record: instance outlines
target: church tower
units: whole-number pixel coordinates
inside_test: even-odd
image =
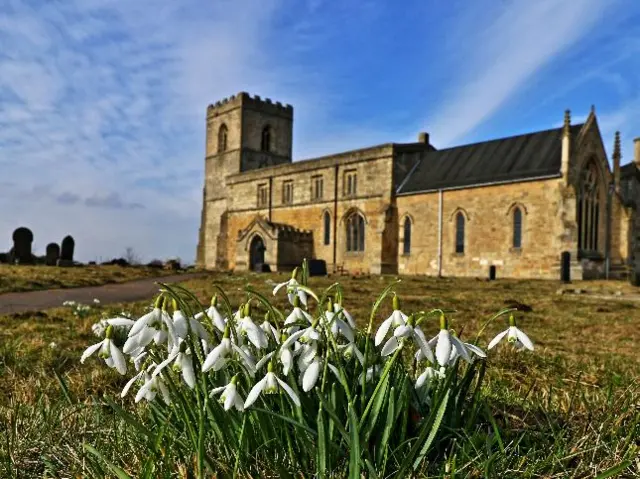
[[[292,141],[293,107],[245,93],[245,91],[208,106],[206,122],[205,177],[203,192],[203,203],[196,259],[196,264],[201,267],[224,270],[228,268],[228,241],[234,238],[228,238],[227,223],[228,197],[226,183],[227,176],[268,166],[292,162]]]

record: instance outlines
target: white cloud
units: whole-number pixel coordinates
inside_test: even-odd
[[[428,125],[434,142],[440,146],[449,145],[463,137],[489,118],[510,99],[527,82],[546,65],[590,31],[598,21],[602,20],[605,10],[611,7],[612,2],[597,0],[539,0],[534,2],[495,2],[492,8],[487,8],[487,4],[476,3],[462,19],[447,44],[451,52],[451,71],[459,75],[452,78],[452,85],[439,108],[435,110]]]

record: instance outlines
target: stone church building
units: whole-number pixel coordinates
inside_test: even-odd
[[[205,179],[196,263],[208,269],[244,271],[268,265],[272,271],[289,271],[305,258],[325,260],[329,271],[456,276],[538,278],[560,279],[562,254],[573,279],[622,277],[640,263],[640,138],[635,140],[635,160],[621,168],[620,134],[615,134],[611,171],[594,110],[582,124],[571,124],[569,111],[565,112],[564,127],[442,149],[432,146],[428,133],[420,133],[415,143],[389,143],[308,160],[292,162],[293,107],[242,92],[207,107]]]

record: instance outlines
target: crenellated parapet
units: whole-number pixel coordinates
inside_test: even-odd
[[[241,107],[253,109],[266,113],[290,118],[293,119],[293,106],[289,104],[284,104],[278,101],[274,101],[270,98],[262,98],[258,95],[251,95],[246,92],[241,92],[218,101],[213,104],[208,105],[207,112],[207,116],[215,116],[219,114],[225,113],[232,109]]]

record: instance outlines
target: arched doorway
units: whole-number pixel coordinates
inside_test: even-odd
[[[251,241],[249,250],[250,270],[255,271],[261,272],[265,257],[265,252],[266,248],[262,239],[259,235],[255,235]]]

